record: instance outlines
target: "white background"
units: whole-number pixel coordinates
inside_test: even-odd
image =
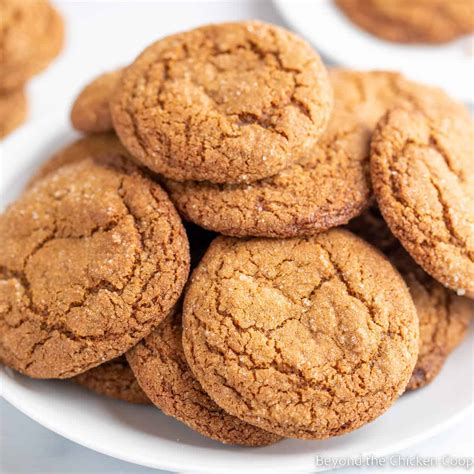
[[[30,110],[30,120],[47,120],[48,115],[54,110],[63,111],[66,120],[72,100],[89,79],[102,72],[128,63],[147,45],[159,37],[204,23],[251,18],[267,21],[287,26],[269,1],[255,1],[171,2],[112,1],[80,1],[56,2],[66,21],[67,27],[67,44],[59,59],[44,73],[29,84]],[[74,444],[47,430],[20,413],[4,401],[0,399],[0,472],[5,474],[68,473],[147,473],[155,471],[115,460]],[[401,453],[407,456],[441,456],[445,454],[456,456],[473,456],[474,423],[472,415],[442,434]],[[362,472],[355,470],[344,470],[339,472]],[[452,472],[466,472],[458,468]],[[416,472],[414,468],[404,472]],[[450,472],[441,468],[438,472]],[[452,390],[462,390],[461,386]]]

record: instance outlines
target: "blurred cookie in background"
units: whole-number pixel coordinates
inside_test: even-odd
[[[57,56],[62,48],[64,39],[64,25],[61,17],[47,0],[0,0],[0,138],[4,137],[13,131],[25,121],[27,114],[27,100],[24,90],[24,86],[31,77],[46,68],[53,58]]]
[[[474,2],[470,0],[335,0],[335,2],[348,18],[360,27],[372,34],[386,40],[401,43],[428,43],[432,44],[445,43],[467,34],[474,33]]]
[[[15,89],[22,85],[32,76],[44,69],[59,53],[62,48],[64,39],[64,25],[61,17],[47,0],[0,0],[0,9],[2,13],[0,17],[0,90],[5,91]]]
[[[11,92],[4,93],[0,93],[0,139],[2,139],[24,122],[27,116],[28,107],[27,98],[24,89],[20,88]]]

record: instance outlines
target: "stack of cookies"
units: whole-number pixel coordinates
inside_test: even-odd
[[[34,75],[46,68],[53,58],[57,56],[62,48],[64,32],[63,21],[58,13],[47,0],[0,0],[0,139],[22,124],[26,117],[28,108],[25,88],[28,80]]]
[[[151,403],[205,436],[226,443],[260,447],[284,438],[322,439],[350,432],[382,415],[404,391],[418,389],[436,378],[446,359],[468,332],[474,295],[474,184],[472,119],[466,109],[439,90],[409,81],[396,73],[326,70],[318,55],[301,38],[276,26],[255,22],[210,25],[165,38],[149,46],[129,67],[100,76],[82,91],[71,110],[72,125],[87,135],[55,154],[35,175],[24,194],[0,217],[0,272],[0,357],[5,365],[36,378],[67,378],[104,395],[136,403]]]

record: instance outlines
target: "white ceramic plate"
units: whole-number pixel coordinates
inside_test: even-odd
[[[447,44],[431,46],[419,45],[403,45],[382,40],[362,30],[345,17],[332,0],[274,0],[281,13],[294,29],[307,38],[324,57],[339,65],[356,69],[383,69],[400,71],[414,80],[441,87],[452,96],[467,102],[474,102],[474,37],[468,36]]]
[[[333,457],[354,457],[360,455],[380,455],[389,454],[437,433],[467,414],[473,402],[473,384],[467,381],[474,379],[474,334],[471,329],[469,336],[450,358],[441,375],[427,388],[404,396],[385,414],[374,422],[351,434],[325,441],[285,440],[273,446],[262,448],[242,448],[225,446],[206,439],[152,407],[136,406],[100,397],[66,381],[42,381],[26,378],[8,369],[0,369],[0,385],[3,397],[27,415],[46,427],[73,441],[95,450],[123,460],[147,466],[175,471],[216,473],[267,472],[307,472],[319,470],[316,466],[316,456]],[[63,144],[73,139],[75,134],[68,129],[66,116],[58,115],[28,125],[0,145],[0,209],[13,200],[21,191],[26,181],[40,163]]]

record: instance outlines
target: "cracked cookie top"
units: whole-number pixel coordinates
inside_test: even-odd
[[[382,215],[393,233],[418,264],[428,273],[444,285],[464,295],[474,298],[474,159],[474,131],[472,119],[464,114],[453,114],[440,107],[434,107],[422,111],[408,111],[402,108],[391,110],[379,123],[372,141],[371,160],[371,175],[375,193]]]
[[[82,386],[101,395],[111,398],[137,404],[151,404],[149,399],[140,387],[124,355],[76,376],[71,380]]]
[[[6,364],[32,377],[43,378],[64,378],[71,377],[121,355],[149,333],[169,312],[179,298],[189,272],[189,249],[185,231],[173,206],[160,186],[145,177],[135,166],[118,155],[93,160],[89,159],[61,168],[33,186],[0,217],[0,233],[2,240],[0,251],[0,356]]]
[[[49,63],[60,51],[63,44],[64,28],[62,19],[58,13],[47,0],[0,0],[0,90],[6,91],[15,89],[22,86],[30,77],[45,68]]]
[[[315,237],[283,240],[216,238],[193,274],[184,299],[183,344],[186,358],[193,372],[205,390],[224,410],[252,424],[287,437],[321,439],[351,431],[371,421],[385,411],[405,389],[415,364],[418,352],[418,318],[407,288],[399,274],[381,253],[348,231],[332,230]]]
[[[176,418],[203,435],[224,443],[251,446],[261,446],[270,444],[279,440],[280,436],[265,431],[251,425],[227,413],[216,405],[203,389],[190,370],[185,358],[182,346],[182,337],[181,314],[174,314],[169,316],[148,336],[127,353],[127,358],[142,388],[157,407],[161,409],[165,414]]]
[[[420,328],[419,353],[416,365],[406,390],[412,390],[420,388],[431,382],[438,374],[442,368],[450,352],[460,344],[468,331],[473,307],[470,301],[466,298],[458,296],[453,292],[445,288],[430,276],[411,258],[391,232],[381,216],[379,210],[374,206],[349,223],[348,228],[381,250],[401,273],[410,291],[418,316]]]
[[[85,133],[93,133],[108,132],[113,130],[113,126],[109,104],[113,93],[122,73],[122,69],[102,74],[96,78],[81,91],[74,103],[71,112],[71,122],[74,128]]]
[[[211,25],[167,37],[148,47],[124,73],[110,105],[115,128],[120,138],[131,154],[154,171],[174,180],[207,180],[217,183],[251,182],[274,174],[300,159],[318,139],[326,127],[332,107],[332,94],[326,70],[319,57],[306,42],[290,32],[276,26],[252,21]]]

